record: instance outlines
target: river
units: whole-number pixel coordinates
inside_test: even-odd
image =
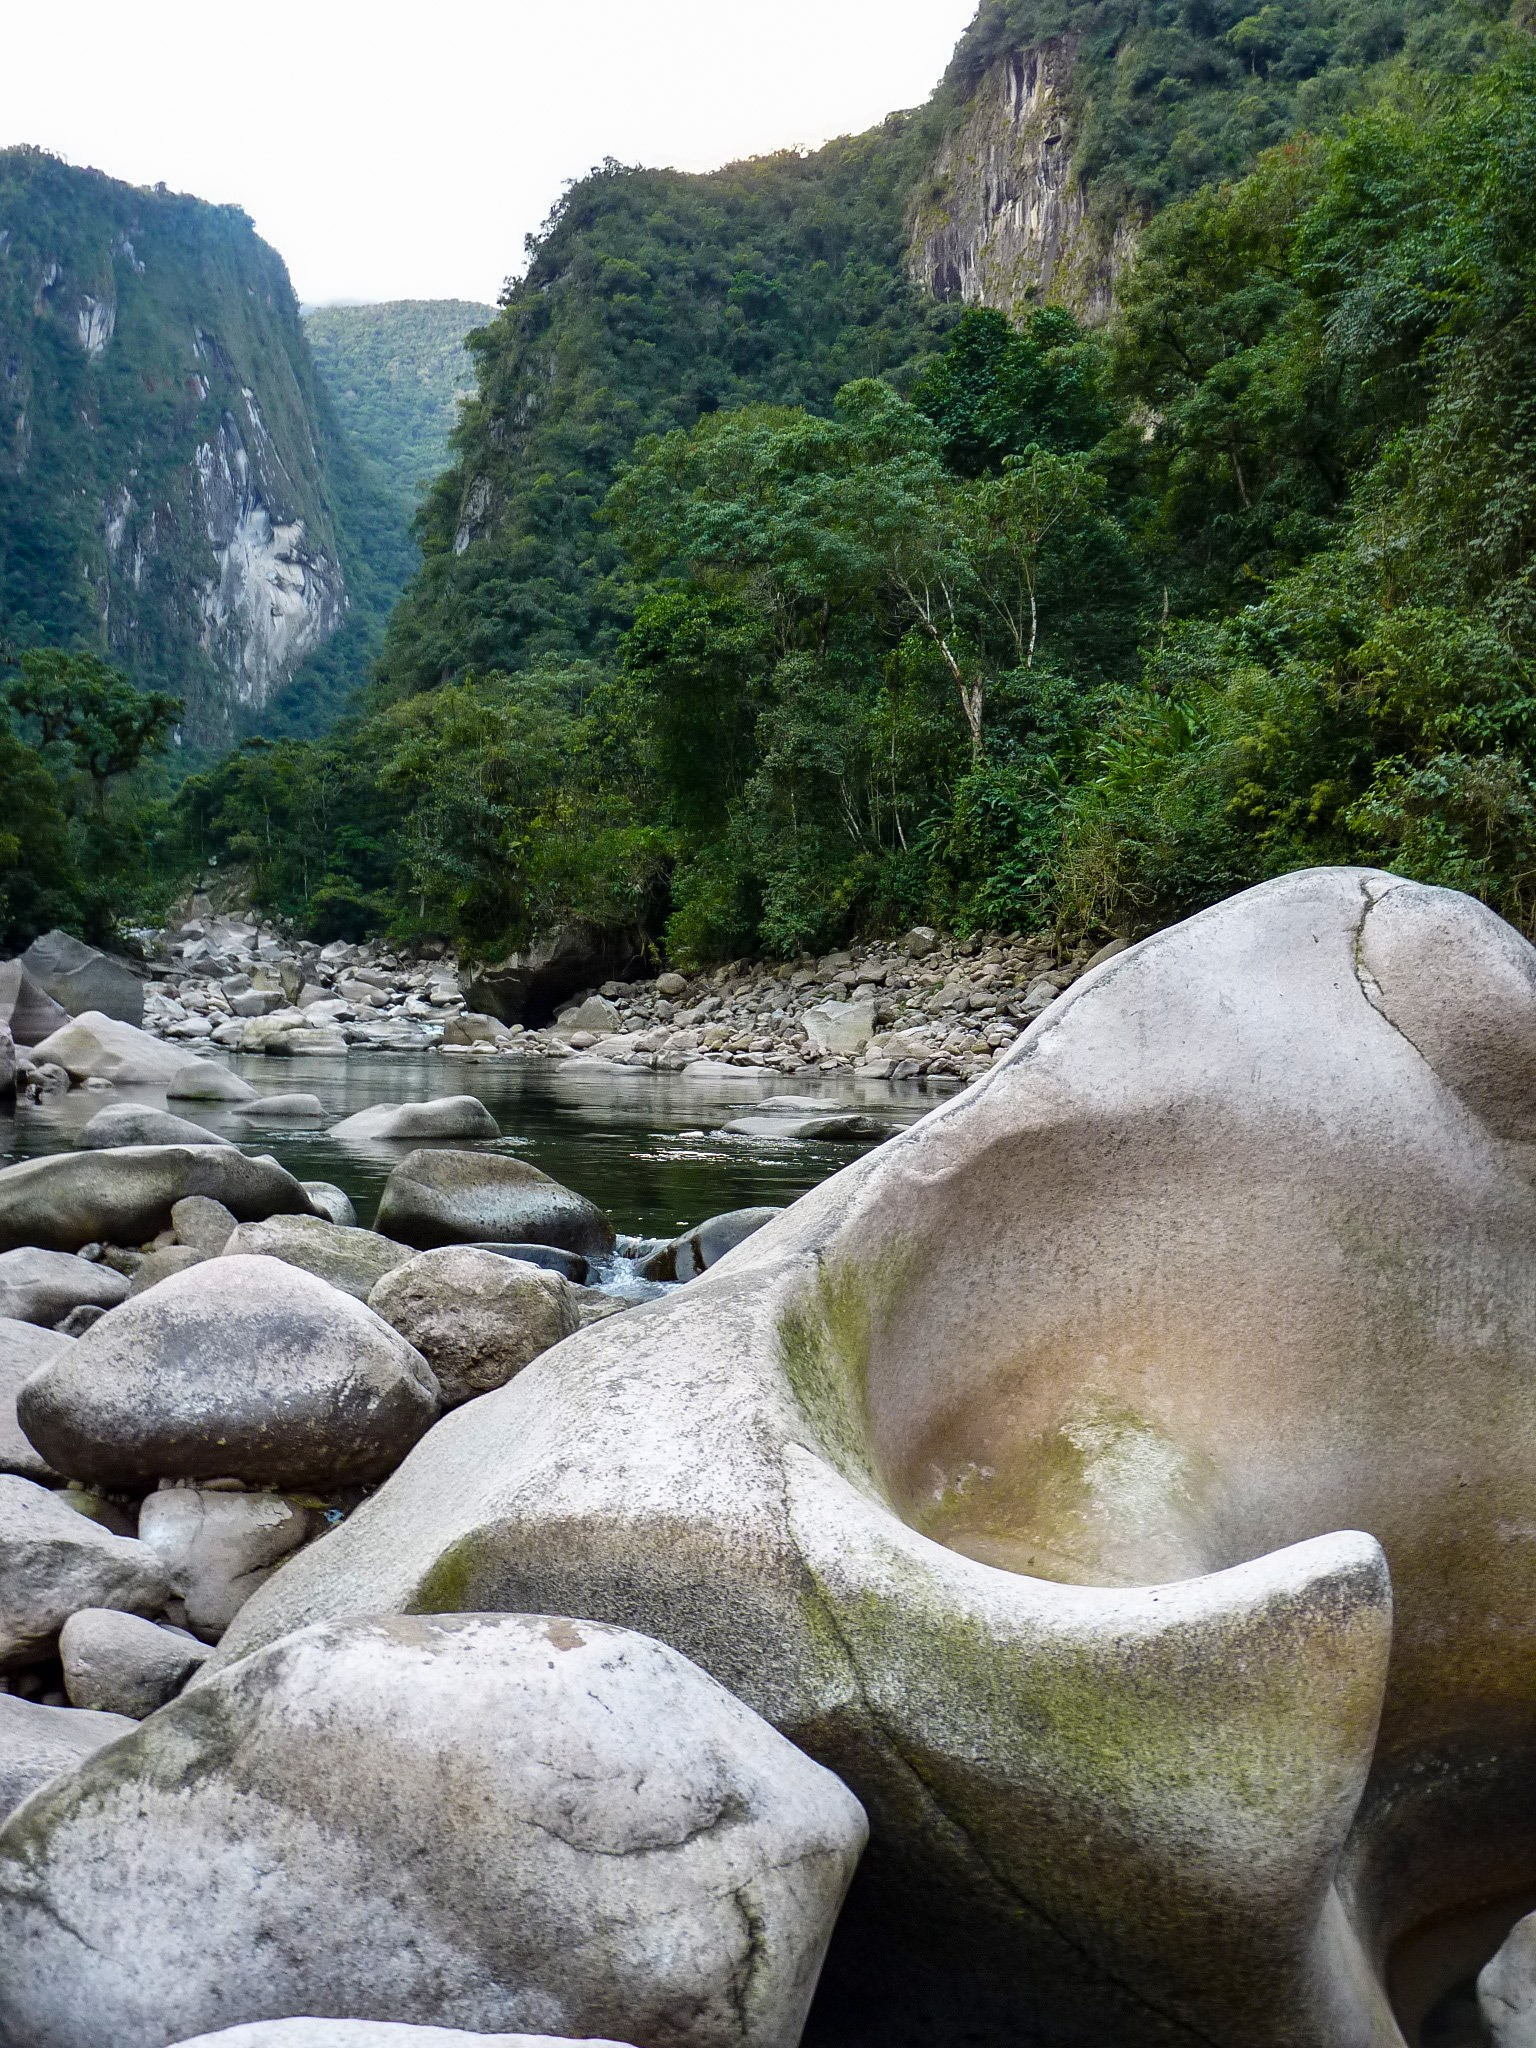
[[[326,1126],[373,1104],[469,1093],[481,1098],[502,1127],[498,1148],[527,1160],[606,1209],[622,1235],[661,1239],[734,1207],[789,1203],[870,1148],[868,1143],[775,1142],[724,1134],[720,1126],[772,1095],[791,1092],[908,1125],[954,1091],[954,1084],[862,1082],[847,1074],[786,1078],[759,1070],[665,1073],[557,1061],[525,1061],[353,1050],[346,1055],[287,1058],[235,1054],[226,1063],[263,1094],[312,1091],[324,1105],[324,1121],[311,1127],[237,1117],[229,1105],[171,1103],[155,1090],[76,1090],[38,1105],[24,1104],[0,1128],[10,1161],[70,1148],[82,1125],[105,1104],[137,1100],[163,1107],[247,1148],[268,1151],[299,1178],[330,1181],[346,1190],[362,1224],[371,1224],[380,1191],[393,1165],[420,1142],[343,1144],[326,1136]]]

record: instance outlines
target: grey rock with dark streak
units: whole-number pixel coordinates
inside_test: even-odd
[[[89,1607],[111,1607],[142,1614],[158,1612],[169,1594],[169,1583],[159,1559],[144,1543],[110,1534],[83,1515],[72,1512],[55,1494],[23,1478],[0,1474],[0,1670],[16,1669],[47,1658],[68,1615]]]
[[[490,1240],[543,1242],[585,1256],[611,1251],[615,1237],[612,1223],[593,1203],[521,1159],[494,1153],[424,1149],[411,1153],[389,1174],[374,1223],[378,1231],[421,1249]]]

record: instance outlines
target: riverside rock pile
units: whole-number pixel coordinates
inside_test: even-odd
[[[1057,996],[1110,950],[1081,948],[1064,962],[1047,939],[954,940],[923,926],[894,941],[774,966],[737,962],[689,977],[673,971],[643,981],[608,981],[573,996],[546,1028],[507,1024],[472,1008],[453,961],[416,965],[375,947],[336,942],[324,947],[285,939],[252,923],[209,918],[184,924],[166,936],[145,1005],[145,1028],[170,1041],[249,1052],[330,1053],[358,1047],[407,1048],[434,1045],[465,1056],[577,1059],[674,1072],[704,1061],[796,1073],[853,1071],[867,1078],[975,1077],[996,1061]]]
[[[1536,2009],[1536,1845],[1536,1345],[1536,950],[1470,899],[1365,870],[1291,875],[1100,964],[973,1086],[787,1209],[716,1216],[644,1261],[664,1295],[615,1320],[583,1279],[615,1271],[612,1219],[497,1146],[472,1098],[390,1106],[399,1156],[370,1232],[327,1189],[226,1143],[104,1144],[0,1170],[0,2048],[407,2048],[536,2037],[660,2048],[1180,2048],[1530,2047]],[[44,1038],[76,1081],[164,1064],[166,1099],[205,1099],[220,1070],[93,1008]],[[929,991],[891,948],[849,989],[818,963],[798,1018],[833,1039],[876,986],[925,1017]],[[559,1040],[595,1058],[638,1006],[690,995],[660,983],[581,1001]],[[784,1090],[736,1127],[834,1122],[817,1096]]]

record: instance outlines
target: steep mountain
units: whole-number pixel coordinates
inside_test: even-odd
[[[13,646],[69,644],[105,653],[145,686],[171,690],[185,699],[187,738],[211,745],[262,719],[284,695],[303,721],[342,686],[336,675],[306,670],[346,630],[354,685],[364,677],[357,658],[411,564],[401,511],[362,458],[349,448],[316,378],[285,267],[240,211],[157,189],[143,191],[28,148],[0,152],[0,637]]]
[[[390,623],[381,672],[395,694],[478,669],[517,669],[547,653],[604,654],[630,613],[619,556],[597,514],[611,482],[639,439],[748,402],[802,404],[824,412],[842,382],[882,374],[903,390],[965,303],[1021,314],[1042,298],[1097,322],[1111,309],[1115,279],[1146,222],[1166,203],[1249,165],[1263,149],[1367,100],[1399,59],[1427,74],[1465,72],[1483,61],[1506,9],[1495,0],[1269,0],[1255,13],[1247,0],[986,0],[928,107],[811,155],[771,156],[700,177],[606,165],[570,190],[530,249],[530,265],[493,322],[471,339],[478,384],[455,436],[453,461],[426,499],[422,569]]]
[[[1421,75],[1460,74],[1482,61],[1508,6],[1467,0],[1268,0],[1121,0],[984,0],[937,95],[944,133],[913,199],[911,265],[916,282],[936,295],[1013,312],[1039,295],[1064,303],[1088,320],[1103,320],[1138,230],[1159,208],[1204,184],[1241,173],[1262,151],[1304,130],[1323,130],[1366,99],[1394,59]]]
[[[344,431],[413,506],[445,464],[458,402],[473,389],[474,373],[464,338],[496,316],[494,306],[463,300],[410,300],[371,305],[335,305],[306,309],[303,323],[319,376]]]

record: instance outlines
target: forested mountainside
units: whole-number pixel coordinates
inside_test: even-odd
[[[287,695],[300,706],[335,689],[339,649],[350,647],[353,671],[412,563],[401,511],[346,442],[316,381],[285,267],[238,209],[129,186],[30,149],[0,151],[0,639],[13,646],[74,646],[107,655],[140,684],[183,699],[185,735],[197,746],[230,739]]]
[[[326,740],[247,746],[185,787],[154,828],[164,862],[249,861],[260,897],[326,937],[380,930],[492,956],[573,915],[648,929],[679,962],[816,949],[921,919],[969,930],[1142,931],[1264,877],[1315,862],[1363,861],[1476,892],[1528,930],[1536,921],[1536,61],[1523,19],[1448,0],[1371,14],[1347,0],[1222,9],[1067,0],[1055,10],[987,7],[931,105],[861,138],[700,178],[606,166],[566,195],[494,321],[472,339],[478,385],[420,519],[425,559],[391,624],[371,699]],[[958,232],[954,176],[968,127],[994,87],[1013,94],[1015,169],[1055,135],[1076,213],[1018,214],[1007,178],[977,172],[982,220],[1054,222],[1056,267],[1014,268],[1001,307],[977,303],[986,266],[924,288],[934,221]]]
[[[465,343],[468,333],[494,319],[496,307],[466,300],[411,300],[368,305],[330,305],[305,310],[304,326],[322,386],[330,398],[342,428],[412,510],[448,461],[449,439],[460,400],[474,388],[474,371]]]

